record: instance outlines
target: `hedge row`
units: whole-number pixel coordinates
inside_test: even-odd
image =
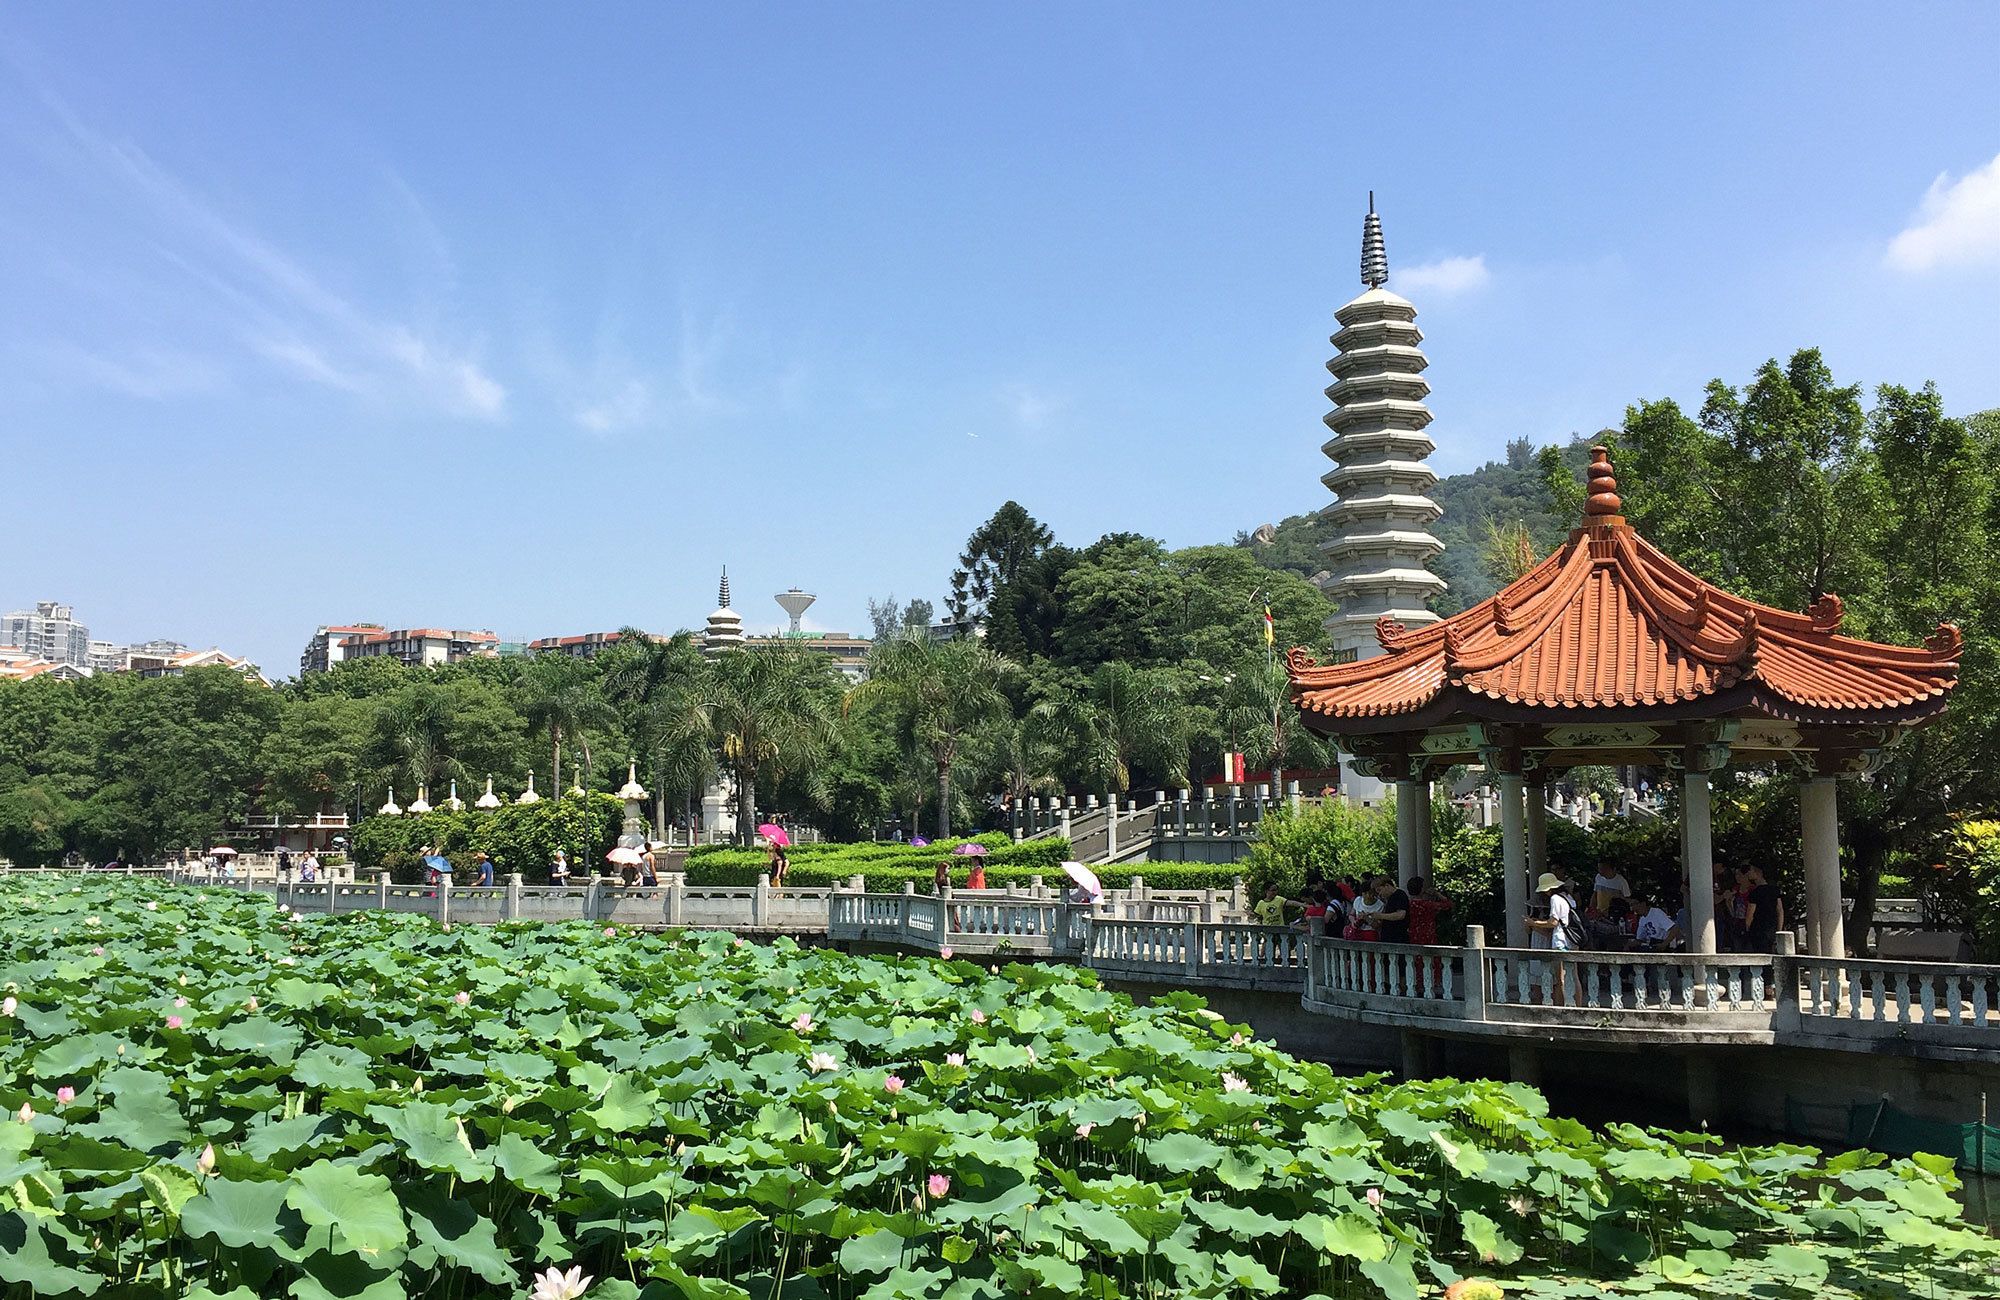
[[[792,879],[803,883],[805,871],[819,872],[819,878],[844,879],[854,874],[881,871],[913,871],[928,881],[940,861],[949,861],[956,871],[970,870],[970,858],[956,857],[951,851],[962,843],[975,842],[989,850],[984,858],[990,874],[995,868],[1006,867],[1055,874],[1072,852],[1068,841],[1060,838],[1039,839],[1016,844],[1003,834],[990,834],[967,840],[945,840],[934,845],[914,846],[893,842],[868,842],[844,844],[799,845],[788,852]],[[692,883],[722,883],[755,876],[768,868],[768,853],[764,849],[704,845],[689,852],[685,868]],[[733,873],[726,877],[709,873]]]
[[[867,889],[876,892],[900,892],[905,882],[914,883],[920,892],[928,892],[934,880],[935,860],[920,866],[871,865],[838,867],[816,863],[801,863],[795,857],[787,878],[790,884],[800,887],[846,886],[856,873],[864,876]],[[1235,867],[1198,864],[1136,863],[1118,867],[1093,868],[1107,889],[1128,888],[1133,877],[1142,875],[1149,887],[1169,890],[1229,889],[1242,873]],[[998,862],[989,856],[985,881],[990,888],[1026,887],[1039,874],[1047,887],[1060,888],[1064,879],[1059,867]],[[761,861],[754,865],[718,865],[689,861],[686,882],[692,886],[751,886],[765,869]],[[963,887],[969,869],[954,864],[953,883]]]

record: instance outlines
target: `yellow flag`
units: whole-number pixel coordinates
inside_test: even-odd
[[[1263,636],[1267,647],[1273,646],[1275,639],[1275,622],[1271,611],[1267,603],[1264,609],[1263,618]]]

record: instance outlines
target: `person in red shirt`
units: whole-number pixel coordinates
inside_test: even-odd
[[[1418,945],[1433,945],[1437,943],[1437,925],[1439,917],[1454,905],[1450,898],[1434,889],[1429,879],[1420,877],[1412,880],[1408,890],[1409,900],[1408,912],[1409,942]]]

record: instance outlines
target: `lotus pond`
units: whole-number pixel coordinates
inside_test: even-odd
[[[1585,1126],[1549,1115],[1539,1094],[1515,1085],[1346,1078],[1249,1040],[1187,996],[1140,1008],[1075,969],[869,958],[701,935],[613,933],[584,924],[441,930],[416,916],[293,917],[260,898],[126,880],[0,884],[0,1189],[0,1286],[35,1296],[521,1297],[546,1270],[538,1295],[669,1298],[1391,1296],[1490,1294],[1474,1278],[1531,1296],[1990,1296],[2000,1291],[1994,1242],[1961,1222],[1947,1166],[1852,1153],[1828,1160],[1806,1147],[1727,1148],[1697,1135]]]

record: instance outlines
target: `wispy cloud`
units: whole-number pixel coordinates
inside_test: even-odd
[[[467,417],[493,420],[505,414],[508,393],[504,385],[486,370],[475,348],[370,309],[330,287],[308,267],[164,167],[135,143],[110,137],[87,122],[59,96],[43,86],[41,96],[81,158],[131,200],[148,239],[164,259],[210,290],[226,312],[224,329],[253,355],[286,375],[387,403],[409,402]],[[420,244],[449,266],[441,235],[413,192],[396,177],[391,180]]]
[[[1944,268],[2000,264],[2000,155],[1990,162],[1954,180],[1949,173],[1940,174],[1928,189],[1911,223],[1890,241],[1886,259],[1891,267],[1908,272],[1925,272]]]
[[[141,348],[125,355],[108,355],[72,345],[58,345],[42,350],[42,360],[56,372],[86,383],[150,401],[162,401],[214,392],[224,386],[225,376],[221,369],[205,358],[177,350]]]
[[[1405,267],[1392,267],[1391,287],[1398,290],[1420,291],[1443,296],[1449,296],[1476,291],[1485,287],[1492,278],[1483,254],[1469,256],[1453,256]]]
[[[1014,384],[1006,387],[1001,394],[1002,405],[1013,422],[1022,430],[1033,432],[1044,428],[1068,406],[1067,399],[1026,384]]]

